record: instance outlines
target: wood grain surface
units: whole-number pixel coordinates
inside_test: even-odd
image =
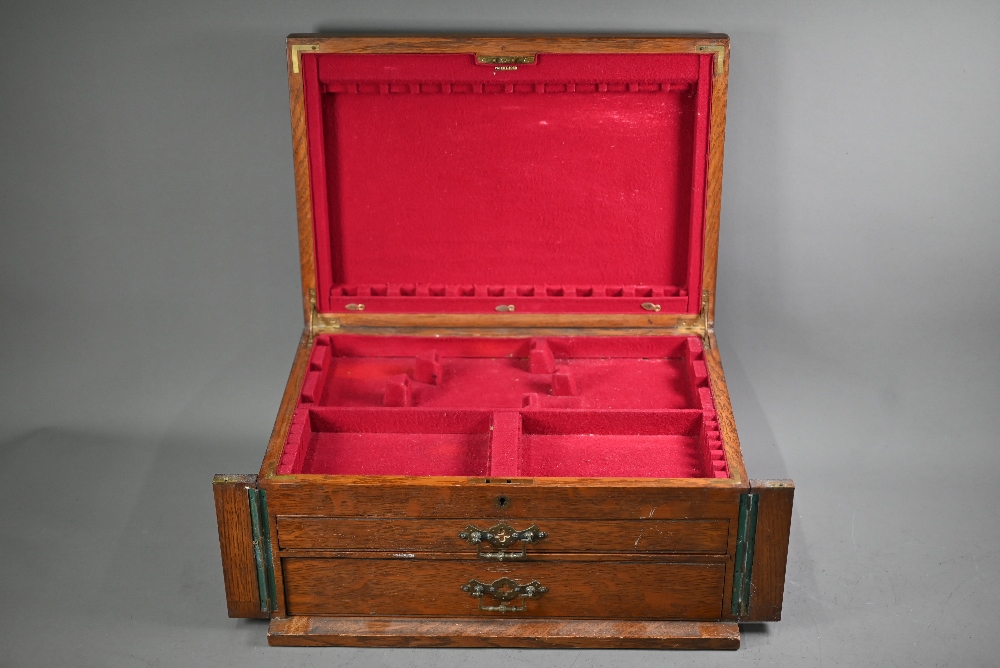
[[[272,646],[323,646],[488,647],[563,648],[701,649],[738,649],[740,642],[739,626],[735,623],[616,620],[585,620],[347,617],[297,616],[271,619],[268,641]]]
[[[724,565],[708,563],[560,562],[486,562],[455,560],[343,559],[283,558],[283,565],[287,615],[440,615],[599,618],[629,618],[707,620],[720,619],[723,599]],[[474,579],[487,584],[506,576],[523,585],[536,580],[549,591],[525,602],[525,611],[504,613],[479,610],[480,600],[460,588]],[[497,606],[501,601],[485,594],[482,605]]]
[[[704,258],[702,272],[702,287],[708,294],[708,314],[709,329],[713,329],[715,316],[717,270],[722,194],[723,164],[728,88],[729,56],[729,40],[725,39],[721,70],[717,71],[713,78],[713,83],[710,118],[707,180],[706,184]]]
[[[545,53],[694,53],[699,47],[728,46],[729,38],[724,34],[634,35],[414,35],[374,35],[328,36],[313,34],[291,34],[287,39],[288,45],[316,45],[318,49],[309,53],[476,53],[498,55]],[[293,70],[289,48],[289,70]]]
[[[751,480],[751,490],[759,495],[757,522],[748,615],[742,621],[776,621],[781,619],[787,557],[793,506],[794,484],[791,480]]]
[[[310,293],[316,289],[315,257],[315,245],[310,169],[308,158],[308,143],[304,104],[302,77],[289,69],[288,80],[292,137],[293,161],[297,215],[303,314],[304,325],[308,326],[311,310]]]
[[[710,348],[705,351],[705,359],[709,372],[712,393],[718,415],[723,446],[730,472],[730,479],[735,483],[746,485],[748,478],[743,458],[730,398],[717,342],[713,332],[710,336]]]
[[[283,394],[259,474],[259,479],[263,480],[275,474],[287,437],[292,417],[300,395],[302,384],[308,364],[311,345],[308,336],[308,332],[304,332],[297,347],[287,382]]]
[[[229,617],[238,618],[266,618],[269,614],[261,611],[261,606],[255,558],[253,550],[253,541],[247,489],[256,486],[257,475],[216,475],[213,481],[213,487],[227,605]]]
[[[683,552],[593,552],[547,552],[529,553],[526,558],[517,560],[509,559],[504,561],[557,562],[591,562],[595,561],[616,562],[711,563],[723,564],[728,568],[732,561],[729,554]],[[359,559],[380,558],[407,560],[458,560],[487,562],[494,561],[477,556],[473,553],[459,553],[420,551],[379,551],[363,550],[347,551],[323,549],[289,549],[277,551],[281,558]]]
[[[523,530],[534,524],[547,535],[536,542],[513,544],[507,551],[520,552],[522,545],[528,555],[581,552],[683,552],[725,554],[728,548],[729,524],[728,520],[622,520],[616,521],[541,519],[513,523],[514,530]],[[458,536],[470,525],[486,531],[500,520],[483,518],[439,520],[293,517],[278,516],[278,533],[281,549],[375,550],[413,552],[426,551],[465,555],[476,559],[479,547]],[[483,542],[483,551],[496,551],[489,544]]]
[[[739,496],[746,488],[730,484],[685,486],[686,479],[662,480],[650,485],[644,480],[619,479],[608,485],[600,479],[575,479],[560,485],[542,484],[477,484],[466,479],[375,476],[363,477],[306,475],[302,476],[277,476],[258,483],[267,489],[269,508],[273,514],[337,517],[410,517],[414,518],[495,517],[499,519],[536,519],[540,517],[571,519],[726,519],[735,524],[738,517]]]

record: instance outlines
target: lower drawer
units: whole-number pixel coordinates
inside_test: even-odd
[[[288,557],[281,559],[287,615],[371,615],[390,616],[413,615],[454,616],[496,615],[540,617],[677,619],[708,620],[721,618],[725,571],[725,563],[543,562],[491,564],[460,560],[341,559]],[[526,588],[537,581],[533,591]],[[473,596],[479,589],[483,596]]]

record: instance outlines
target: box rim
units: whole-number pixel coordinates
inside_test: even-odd
[[[265,454],[258,475],[260,481],[268,485],[329,484],[333,483],[354,485],[381,484],[428,486],[480,486],[486,488],[506,488],[507,484],[478,482],[485,476],[370,476],[319,474],[278,474],[277,470],[309,362],[313,340],[307,330],[300,339]],[[515,476],[519,479],[532,479],[532,487],[568,487],[589,486],[618,487],[679,488],[747,488],[749,484],[726,382],[714,333],[709,331],[704,355],[709,374],[711,388],[720,426],[721,438],[730,474],[729,478],[594,478],[580,477],[558,478]]]

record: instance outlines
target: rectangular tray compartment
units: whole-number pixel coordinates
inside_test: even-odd
[[[483,476],[488,469],[490,433],[490,413],[474,411],[428,411],[410,410],[390,411],[384,410],[316,409],[309,417],[311,434],[307,449],[302,458],[303,473],[358,475],[459,476]]]
[[[700,438],[702,415],[700,411],[608,411],[602,412],[566,411],[525,412],[523,416],[519,474],[526,476],[557,477],[599,477],[676,478],[709,477],[708,461]]]

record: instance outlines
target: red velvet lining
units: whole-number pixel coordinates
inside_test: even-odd
[[[697,312],[700,306],[708,116],[711,84],[711,57],[689,54],[539,54],[535,63],[508,72],[476,64],[473,55],[304,55],[302,65],[312,184],[319,308],[336,312],[356,303],[373,312],[490,312],[503,305],[527,312],[643,312],[641,303],[653,300],[665,312]]]
[[[729,477],[703,351],[698,337],[549,337],[529,338],[389,337],[342,335],[317,338],[277,472],[367,475],[546,476],[589,477]]]

